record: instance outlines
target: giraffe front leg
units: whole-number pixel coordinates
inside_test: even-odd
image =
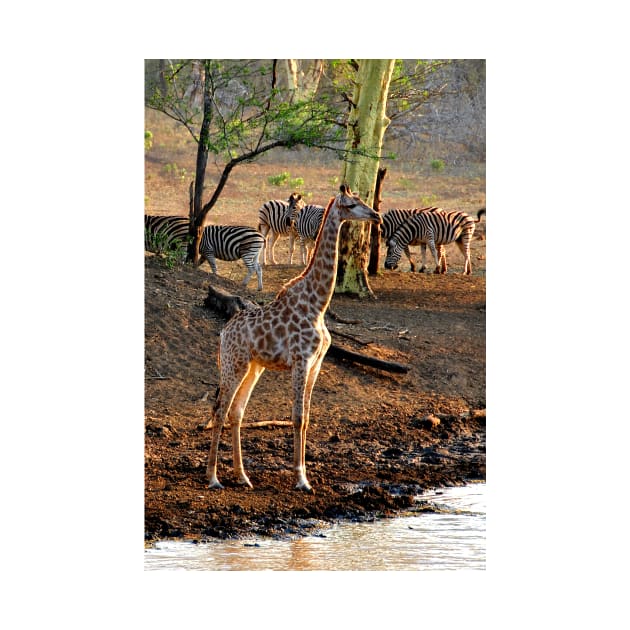
[[[237,478],[237,483],[253,488],[253,486],[245,472],[243,464],[240,440],[240,428],[241,422],[232,420],[232,435],[233,457],[234,471]]]
[[[250,362],[247,372],[238,389],[234,397],[228,417],[229,417],[232,430],[233,464],[235,474],[237,478],[237,483],[253,488],[251,483],[244,470],[241,447],[240,429],[243,416],[253,390],[260,376],[264,370],[264,367]]]
[[[212,436],[211,445],[209,450],[208,461],[206,472],[206,478],[209,480],[208,487],[212,489],[223,489],[223,485],[219,481],[217,477],[217,467],[218,451],[220,436],[225,420],[225,411],[221,403],[221,392],[219,392],[219,398],[215,407],[214,419],[212,429]]]
[[[294,395],[293,401],[292,416],[294,435],[294,456],[293,461],[296,478],[296,484],[295,489],[311,493],[314,492],[306,477],[305,462],[305,449],[306,431],[308,423],[308,413],[305,409],[305,398],[307,383],[307,366],[302,362],[297,366],[294,364],[292,375]]]

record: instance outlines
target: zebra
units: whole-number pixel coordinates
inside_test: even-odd
[[[435,245],[444,245],[452,242],[456,242],[465,259],[464,266],[464,274],[469,275],[473,272],[470,259],[470,243],[474,234],[475,226],[481,219],[481,215],[485,213],[485,208],[478,211],[476,221],[469,215],[461,211],[439,212],[423,212],[415,214],[397,228],[387,243],[388,249],[384,265],[386,269],[396,269],[405,246],[413,242],[424,243],[428,244],[436,262],[435,273],[446,273],[447,269],[446,260],[441,248],[439,257]],[[423,250],[423,258],[421,271],[425,270],[425,256],[426,250]]]
[[[248,272],[242,284],[246,286],[253,274],[257,274],[259,292],[263,288],[262,275],[262,269],[260,263],[260,255],[263,248],[265,239],[260,233],[253,228],[244,226],[209,225],[204,228],[199,248],[200,254],[207,259],[213,273],[217,274],[216,259],[232,261],[242,258]]]
[[[292,193],[288,201],[272,200],[265,202],[258,211],[259,220],[258,225],[258,230],[264,238],[264,264],[277,264],[274,253],[275,243],[279,236],[289,236],[289,264],[291,264],[293,255],[295,232],[292,228],[294,215],[304,206],[302,196],[297,193]]]
[[[189,227],[189,218],[181,216],[168,216],[148,215],[144,214],[145,240],[145,250],[162,252],[172,250],[177,250],[188,243]]]
[[[421,212],[443,212],[442,208],[431,206],[432,207],[405,209],[395,208],[387,211],[382,215],[381,234],[382,239],[387,243],[397,228],[414,214]],[[422,254],[424,259],[426,255],[426,243],[412,242],[405,246],[403,250],[409,261],[410,265],[410,271],[414,272],[416,268],[409,249],[409,245],[421,245]],[[444,245],[439,245],[438,250],[440,258],[444,256]]]
[[[308,204],[298,213],[294,223],[294,228],[300,242],[302,262],[305,265],[312,255],[314,244],[321,226],[325,208],[321,206],[313,204]]]

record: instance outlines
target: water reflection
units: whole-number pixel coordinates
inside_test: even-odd
[[[145,570],[238,570],[242,571],[265,570],[390,570],[485,569],[486,547],[485,543],[486,519],[485,483],[435,491],[422,496],[441,509],[441,513],[396,518],[367,523],[337,525],[322,531],[321,536],[311,536],[291,541],[256,539],[249,541],[221,541],[197,545],[190,543],[164,541],[145,551]]]

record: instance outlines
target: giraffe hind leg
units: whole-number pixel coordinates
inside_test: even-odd
[[[242,360],[240,365],[235,365],[234,361],[230,362],[227,358],[221,357],[220,363],[221,369],[221,375],[218,396],[213,409],[212,436],[208,457],[206,476],[209,481],[209,488],[224,488],[217,478],[217,470],[218,450],[221,432],[228,416],[233,421],[234,415],[233,409],[235,400],[243,382],[247,378],[249,371],[249,364]],[[235,466],[236,468],[236,458],[240,456],[240,444],[239,446],[239,454],[234,453]],[[241,470],[243,461],[238,461]],[[240,417],[242,418],[243,407]]]
[[[230,421],[232,433],[233,461],[234,471],[239,484],[253,487],[244,470],[242,458],[240,435],[240,429],[243,416],[253,390],[258,380],[265,368],[254,363],[250,363],[249,368],[244,378],[240,384],[233,399],[228,415]]]

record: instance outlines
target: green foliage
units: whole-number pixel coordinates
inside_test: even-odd
[[[285,172],[275,176],[268,176],[268,182],[273,185],[280,186],[286,184],[290,177],[289,173],[285,171]]]
[[[147,130],[145,130],[144,135],[144,147],[145,151],[149,151],[152,147],[153,143],[153,135],[151,131]]]
[[[278,175],[268,177],[268,182],[273,185],[280,186],[285,186],[288,184],[290,188],[294,189],[298,189],[304,186],[304,181],[302,177],[291,178],[290,173],[286,171]]]
[[[432,169],[438,172],[442,171],[445,167],[445,163],[443,160],[439,159],[433,159],[430,164]]]
[[[182,167],[178,167],[176,163],[170,164],[171,163],[164,165],[163,169],[166,173],[166,174],[183,181],[186,177],[187,173],[186,169]]]
[[[187,255],[187,249],[185,247],[174,250],[176,251],[170,250],[166,251],[163,255],[164,261],[165,266],[169,269],[173,269],[177,265],[183,265],[186,259]]]
[[[162,112],[185,126],[197,142],[202,142],[208,151],[227,163],[249,160],[275,146],[294,147],[299,145],[343,150],[346,129],[340,121],[339,96],[334,103],[330,94],[318,94],[317,100],[294,100],[291,91],[280,86],[281,68],[268,60],[206,60],[145,60],[145,102],[147,106]],[[208,105],[204,112],[203,102]]]
[[[438,199],[437,195],[433,194],[430,195],[421,197],[420,202],[420,207],[424,207],[433,206],[436,202]]]
[[[149,251],[162,255],[166,268],[173,269],[178,264],[183,264],[187,257],[188,239],[181,239],[177,238],[171,239],[166,231],[162,230],[155,233],[145,228],[145,248]]]

